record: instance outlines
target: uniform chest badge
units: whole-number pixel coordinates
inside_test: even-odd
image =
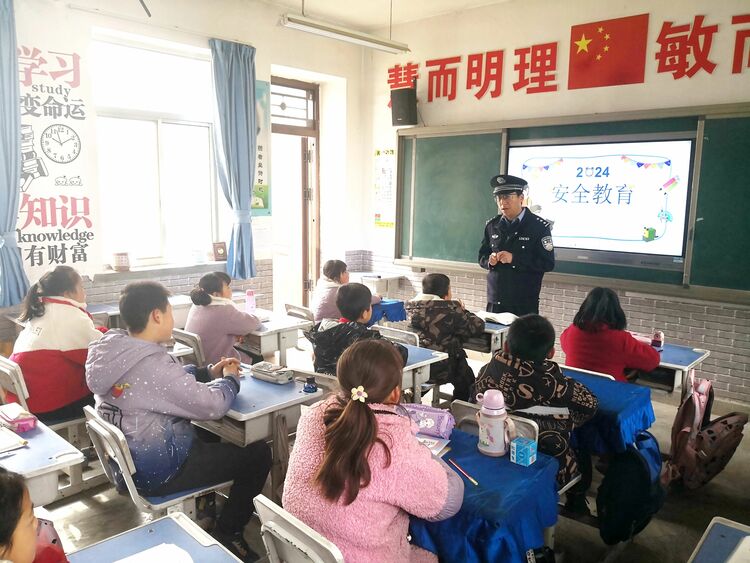
[[[550,252],[552,251],[554,247],[553,245],[553,241],[551,236],[547,236],[543,238],[542,238],[541,242],[544,249]]]
[[[496,234],[492,234],[491,237],[492,239],[496,239],[500,236]]]
[[[519,239],[519,241],[530,241],[530,237],[518,237]]]

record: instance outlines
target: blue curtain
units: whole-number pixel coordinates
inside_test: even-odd
[[[29,283],[24,271],[20,251],[17,245],[15,232],[18,212],[21,159],[20,141],[21,137],[19,79],[17,64],[17,52],[13,0],[0,0],[0,307],[7,307],[20,303],[28,290]]]
[[[257,145],[254,47],[212,38],[210,44],[213,57],[213,70],[219,121],[215,129],[215,143],[217,167],[222,190],[235,215],[227,257],[227,271],[234,279],[247,279],[256,276],[251,227],[251,199],[255,176],[255,166]]]

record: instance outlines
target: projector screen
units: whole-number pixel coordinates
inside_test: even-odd
[[[691,170],[692,140],[668,141],[510,146],[508,158],[508,173],[524,178],[529,184],[527,205],[539,215],[553,222],[552,235],[557,248],[655,255],[670,257],[676,262],[684,256]]]

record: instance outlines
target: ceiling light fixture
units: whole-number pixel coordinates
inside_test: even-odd
[[[408,45],[357,31],[319,21],[311,19],[301,15],[291,14],[284,14],[281,19],[281,24],[288,28],[295,29],[367,47],[395,54],[406,52],[410,51]]]

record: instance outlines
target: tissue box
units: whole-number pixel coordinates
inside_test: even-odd
[[[528,466],[532,464],[536,461],[537,453],[537,445],[536,441],[523,437],[519,437],[512,440],[510,447],[510,456],[511,462],[524,466]]]

